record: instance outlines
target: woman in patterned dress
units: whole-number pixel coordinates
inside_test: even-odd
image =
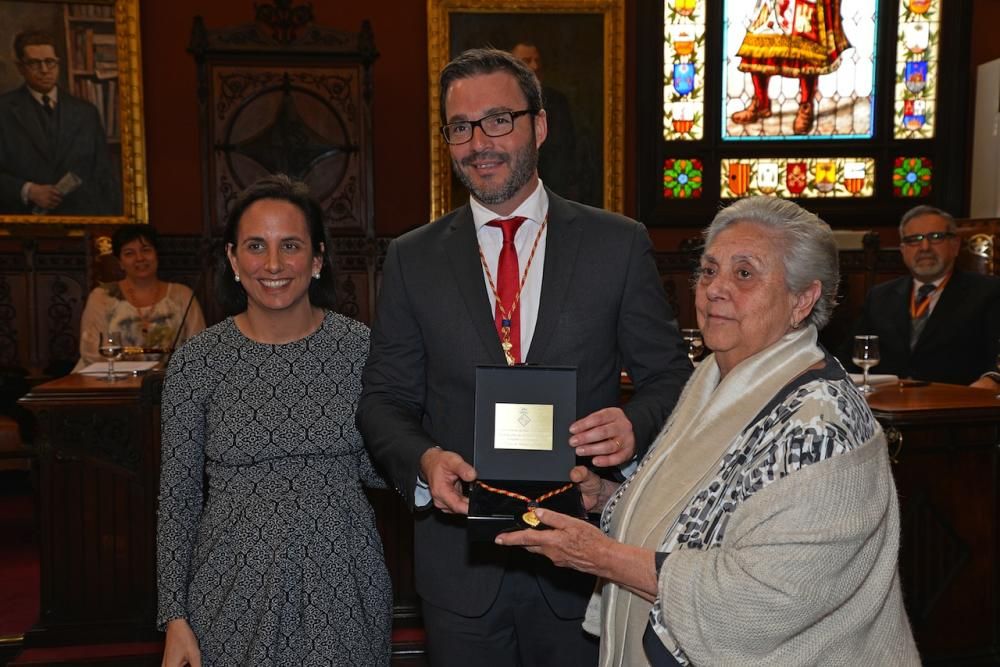
[[[100,285],[89,294],[81,319],[80,360],[74,370],[78,371],[92,363],[105,361],[98,353],[98,344],[102,332],[117,331],[121,333],[124,347],[162,351],[148,354],[142,352],[126,354],[125,359],[157,358],[177,343],[182,343],[204,329],[205,323],[201,308],[191,289],[183,284],[161,281],[158,277],[158,237],[155,229],[148,225],[121,225],[112,236],[112,253],[118,260],[125,277],[121,280]],[[183,328],[178,337],[178,328]]]
[[[695,288],[696,311],[705,344],[714,353],[698,366],[660,436],[624,484],[615,485],[580,466],[571,472],[590,508],[603,508],[600,527],[548,510],[534,510],[551,530],[522,532],[498,536],[498,543],[524,546],[563,565],[600,577],[584,627],[601,638],[601,665],[799,665],[810,664],[919,665],[919,660],[902,603],[898,573],[899,509],[881,427],[839,363],[817,344],[817,331],[830,319],[839,278],[837,250],[829,226],[787,200],[761,197],[740,200],[718,214],[707,230]]]
[[[166,632],[164,666],[195,665],[388,665],[390,652],[391,588],[373,512],[362,487],[384,487],[368,456],[353,421],[369,339],[368,327],[334,312],[334,286],[320,208],[303,184],[277,175],[260,180],[239,196],[229,216],[224,236],[227,259],[220,274],[219,296],[235,315],[201,333],[173,355],[167,371],[162,398],[162,457],[158,532],[159,624]]]

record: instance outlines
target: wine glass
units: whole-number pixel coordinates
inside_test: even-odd
[[[863,369],[863,384],[860,391],[865,394],[871,393],[873,390],[868,381],[869,369],[878,364],[880,359],[879,350],[879,340],[877,335],[857,335],[854,339],[854,344],[852,358],[853,363]]]
[[[99,351],[100,355],[108,360],[108,374],[100,379],[110,382],[117,380],[114,374],[114,360],[122,354],[123,349],[121,337],[121,333],[117,331],[100,332],[99,347]]]
[[[697,360],[699,360],[704,351],[704,343],[701,330],[694,328],[688,329],[681,329],[682,337],[688,347],[687,354],[693,365],[697,365]]]

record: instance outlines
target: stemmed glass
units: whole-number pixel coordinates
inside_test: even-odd
[[[863,369],[863,384],[860,391],[865,394],[871,393],[873,390],[868,381],[869,369],[878,364],[880,359],[879,350],[879,340],[877,335],[857,335],[854,339],[854,344],[852,358],[853,363]]]
[[[693,365],[696,365],[704,351],[704,342],[700,329],[691,328],[689,329],[681,329],[682,337],[688,347],[687,353],[689,358]]]
[[[109,382],[117,381],[114,373],[114,360],[122,354],[123,348],[121,338],[121,333],[117,331],[100,332],[99,349],[100,355],[108,360],[108,372],[106,376],[99,378]]]

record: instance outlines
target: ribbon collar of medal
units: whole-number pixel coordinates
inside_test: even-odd
[[[540,525],[541,521],[533,511],[539,507],[541,503],[548,499],[571,489],[575,485],[571,482],[557,488],[549,491],[535,498],[531,498],[525,495],[512,491],[491,486],[477,479],[475,483],[482,488],[490,492],[520,500],[527,502],[527,511],[522,514],[521,518],[523,522],[532,528],[536,528]]]
[[[501,344],[505,357],[506,363],[511,366],[515,364],[512,352],[513,345],[510,337],[512,316],[516,309],[541,237],[547,225],[547,215],[539,228],[534,240],[527,264],[523,270],[516,293],[509,308],[504,308],[487,263],[481,244],[479,244],[479,257],[497,306],[501,315]]]

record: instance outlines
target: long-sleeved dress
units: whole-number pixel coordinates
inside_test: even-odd
[[[373,513],[362,486],[385,486],[373,467],[353,422],[368,345],[368,327],[331,311],[316,332],[299,341],[281,345],[261,344],[244,337],[231,317],[205,331],[176,352],[168,367],[162,398],[162,456],[158,535],[159,625],[183,616],[196,633],[205,665],[389,665],[392,590]]]

